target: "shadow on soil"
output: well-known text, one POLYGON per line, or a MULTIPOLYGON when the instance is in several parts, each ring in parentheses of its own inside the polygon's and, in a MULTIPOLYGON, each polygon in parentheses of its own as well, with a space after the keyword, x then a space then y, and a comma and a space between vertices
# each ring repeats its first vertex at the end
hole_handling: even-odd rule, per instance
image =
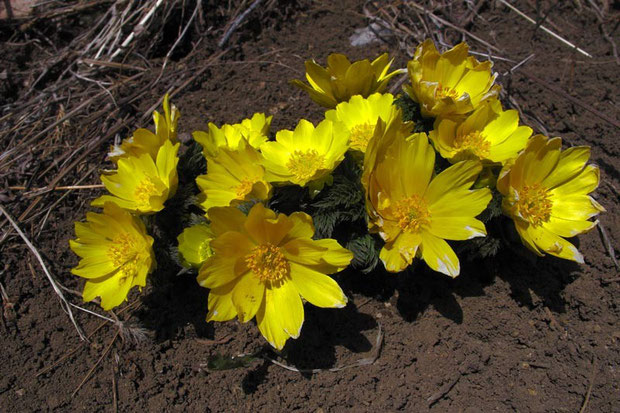
MULTIPOLYGON (((370 315, 359 313, 354 304, 350 302, 344 309, 323 309, 309 305, 305 306, 305 321, 303 327, 303 333, 298 339, 289 341, 280 356, 267 353, 272 357, 300 370, 327 369, 351 364, 368 355, 358 353, 366 353, 372 350, 379 324, 370 315), (340 346, 346 348, 352 355, 337 357, 336 350, 340 346)), ((249 371, 242 383, 243 390, 247 394, 253 393, 266 378, 271 362, 266 359, 262 364, 249 371)), ((306 378, 310 378, 313 373, 305 372, 299 373, 306 378)))
POLYGON ((508 283, 511 289, 511 298, 521 306, 526 306, 530 309, 542 304, 555 312, 564 312, 566 303, 562 296, 563 289, 580 275, 581 269, 576 263, 549 256, 539 258, 520 245, 513 245, 511 249, 506 248, 492 259, 485 260, 466 261, 465 257, 461 257, 461 274, 455 279, 434 272, 418 259, 411 268, 400 274, 390 274, 379 268, 367 275, 355 274, 351 272, 343 275, 341 284, 347 293, 357 293, 379 300, 386 301, 396 295, 396 307, 405 321, 412 322, 430 306, 434 308, 443 316, 458 324, 463 322, 463 311, 456 297, 472 297, 485 295, 485 288, 493 284, 497 277, 508 283))
POLYGON ((160 342, 178 337, 178 333, 188 324, 193 325, 197 337, 213 339, 214 335, 212 323, 205 322, 207 307, 208 290, 199 286, 196 281, 195 275, 189 274, 156 277, 162 273, 158 271, 153 278, 153 287, 150 293, 144 297, 142 307, 136 314, 145 328, 155 332, 155 341, 160 342))

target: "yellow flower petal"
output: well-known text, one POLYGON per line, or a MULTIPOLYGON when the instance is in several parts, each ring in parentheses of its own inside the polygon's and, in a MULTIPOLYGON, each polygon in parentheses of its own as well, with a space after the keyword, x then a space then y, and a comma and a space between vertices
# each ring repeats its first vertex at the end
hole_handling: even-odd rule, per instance
POLYGON ((248 234, 254 239, 257 244, 268 243, 275 245, 279 245, 282 240, 292 228, 294 224, 288 217, 283 214, 277 216, 272 210, 265 208, 260 202, 252 208, 245 222, 244 226, 248 234))
POLYGON ((429 227, 429 232, 433 235, 439 238, 451 240, 467 240, 475 237, 486 236, 486 229, 484 223, 470 216, 466 217, 452 216, 447 217, 433 217, 429 227))
POLYGON ((576 195, 585 195, 593 191, 598 187, 600 179, 600 172, 598 167, 594 165, 587 165, 579 174, 572 179, 561 184, 550 191, 553 197, 562 197, 576 195))
POLYGON ((598 221, 594 221, 580 220, 578 221, 559 218, 552 215, 549 220, 543 226, 550 231, 562 237, 572 237, 588 231, 597 225, 598 221))
POLYGON ((254 273, 250 271, 240 277, 237 281, 232 291, 232 300, 237 312, 239 320, 244 323, 249 321, 255 316, 265 297, 265 284, 254 273))
POLYGON ((352 96, 359 95, 366 97, 370 94, 384 90, 390 78, 402 72, 398 70, 388 73, 391 63, 386 53, 372 62, 365 60, 357 61, 352 63, 342 54, 333 53, 327 57, 327 68, 323 68, 311 59, 305 62, 307 85, 298 80, 292 80, 290 83, 309 93, 312 100, 322 106, 330 109, 335 107, 339 103, 348 101, 352 96))
POLYGON ((434 270, 445 274, 452 277, 458 276, 460 271, 460 264, 458 259, 452 248, 442 239, 428 233, 423 233, 422 236, 422 246, 421 244, 422 257, 429 267, 434 270))
POLYGON ((208 313, 206 319, 207 322, 212 321, 227 321, 232 319, 237 316, 237 311, 232 301, 232 297, 231 292, 236 283, 232 282, 231 283, 212 289, 209 294, 208 299, 208 313))
POLYGON ((84 302, 88 302, 98 297, 101 297, 101 307, 106 311, 107 311, 121 304, 125 301, 130 289, 132 286, 131 280, 112 276, 101 280, 86 281, 83 292, 83 298, 84 302))
POLYGON ((238 209, 234 207, 216 207, 209 210, 209 216, 211 220, 211 229, 216 237, 230 231, 234 231, 239 232, 244 231, 243 223, 247 217, 238 209))
POLYGON ((272 346, 278 350, 282 350, 286 342, 290 336, 284 329, 280 322, 280 309, 276 307, 272 299, 265 299, 263 302, 256 315, 257 325, 261 333, 269 343, 272 346))
POLYGON ((314 305, 319 307, 330 308, 334 307, 339 308, 343 307, 347 304, 347 299, 339 285, 330 277, 326 275, 299 264, 292 262, 290 264, 291 272, 290 276, 297 290, 301 295, 305 299, 314 305))
POLYGON ((541 250, 557 257, 574 261, 583 264, 584 260, 581 254, 574 245, 557 235, 547 230, 543 227, 534 228, 533 226, 529 226, 527 231, 535 244, 540 247, 541 250))
POLYGON ((206 260, 201 267, 196 281, 203 287, 213 289, 227 284, 233 281, 248 271, 241 258, 237 257, 222 257, 215 255, 206 260))
POLYGON ((380 252, 379 258, 383 263, 386 270, 394 273, 403 271, 410 263, 402 256, 399 250, 394 244, 394 242, 387 242, 383 247, 380 252))
POLYGON ((590 147, 580 146, 582 147, 572 147, 562 152, 553 173, 548 176, 542 183, 546 188, 554 188, 563 184, 571 180, 583 171, 590 156, 590 147))
POLYGON ((474 183, 482 168, 480 162, 470 161, 464 161, 453 165, 443 171, 432 180, 429 185, 424 196, 431 207, 436 203, 443 202, 442 197, 455 191, 469 189, 474 183))
POLYGON ((605 210, 600 204, 591 197, 587 195, 572 195, 554 199, 551 215, 560 218, 577 221, 586 220, 605 210))
POLYGON ((279 310, 270 314, 277 319, 276 323, 292 338, 298 338, 300 334, 304 319, 304 313, 303 304, 299 294, 292 282, 288 281, 276 285, 272 285, 271 288, 267 288, 265 293, 266 297, 265 300, 270 302, 270 306, 279 310))

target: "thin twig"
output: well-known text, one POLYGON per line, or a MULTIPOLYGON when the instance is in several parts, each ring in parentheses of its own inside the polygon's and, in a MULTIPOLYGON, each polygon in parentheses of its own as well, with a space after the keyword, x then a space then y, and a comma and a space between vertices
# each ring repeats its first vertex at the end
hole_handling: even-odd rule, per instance
MULTIPOLYGON (((91 185, 82 185, 62 186, 58 186, 51 188, 46 187, 33 189, 30 189, 30 191, 35 192, 44 191, 46 192, 52 190, 52 191, 71 190, 91 189, 95 189, 104 188, 104 184, 93 184, 91 185)), ((28 189, 24 186, 11 186, 7 188, 10 190, 25 190, 28 189)))
POLYGON ((112 347, 112 346, 118 337, 120 333, 120 329, 118 329, 114 336, 106 348, 103 353, 97 361, 88 372, 76 389, 74 391, 71 396, 73 398, 81 388, 88 380, 91 376, 95 369, 96 369, 103 359, 108 353, 112 347))
POLYGON ((156 4, 152 7, 146 15, 140 20, 138 24, 134 29, 127 37, 123 42, 119 48, 110 56, 110 60, 112 60, 126 48, 131 42, 134 38, 138 32, 140 28, 144 27, 144 26, 163 2, 163 0, 157 0, 156 4))
POLYGON ((554 32, 544 26, 540 25, 534 20, 506 1, 504 0, 499 0, 500 2, 508 7, 520 16, 525 19, 529 22, 537 26, 541 29, 566 45, 572 48, 582 54, 592 59, 592 55, 565 39, 558 35, 554 32))
POLYGON ((71 307, 72 306, 66 299, 47 268, 40 254, 16 223, 8 212, 4 208, 0 203, 0 212, 5 215, 9 222, 20 236, 37 259, 52 286, 53 290, 57 294, 61 301, 61 305, 69 317, 79 335, 82 340, 87 340, 81 328, 78 325, 74 317, 71 307))
POLYGON ((584 401, 580 410, 579 413, 583 413, 585 412, 589 402, 591 395, 596 375, 596 360, 597 359, 593 358, 592 365, 592 373, 590 378, 590 382, 585 396, 584 401))
POLYGON ((620 266, 615 256, 615 252, 612 244, 609 238, 605 229, 599 219, 597 226, 601 235, 603 243, 606 248, 606 251, 610 257, 614 264, 617 270, 620 270, 620 266))
POLYGON ((233 21, 222 37, 218 42, 218 47, 221 48, 226 44, 230 37, 247 16, 263 1, 261 0, 255 0, 250 6, 233 21))

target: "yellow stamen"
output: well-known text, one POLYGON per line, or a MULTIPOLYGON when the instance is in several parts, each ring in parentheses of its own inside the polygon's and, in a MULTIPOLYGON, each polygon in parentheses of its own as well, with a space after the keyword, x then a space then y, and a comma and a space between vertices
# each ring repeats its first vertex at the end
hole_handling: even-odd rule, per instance
POLYGON ((363 124, 357 125, 351 130, 350 139, 350 146, 352 149, 359 150, 363 152, 365 151, 368 145, 369 140, 373 135, 376 124, 365 123, 363 124))
POLYGON ((287 260, 279 248, 270 243, 267 243, 254 247, 251 251, 244 259, 249 269, 262 281, 276 282, 282 279, 290 273, 290 266, 287 260))
POLYGON ((449 97, 455 100, 459 98, 460 94, 454 89, 448 87, 444 87, 441 83, 439 83, 436 89, 435 96, 436 99, 440 99, 444 98, 449 97))
POLYGON ((158 195, 159 192, 155 183, 152 178, 147 177, 138 184, 135 189, 134 194, 137 206, 146 208, 150 206, 150 197, 154 195, 158 195))
POLYGON ((453 144, 454 150, 457 154, 459 153, 468 151, 472 153, 477 157, 481 159, 488 157, 490 150, 490 143, 482 133, 478 131, 473 131, 464 135, 460 134, 456 136, 453 144))
POLYGON ((422 227, 427 226, 430 222, 430 213, 426 201, 422 198, 416 195, 414 196, 398 201, 394 208, 394 215, 397 219, 398 223, 402 230, 412 233, 415 233, 420 231, 422 227))
POLYGON ((548 190, 537 183, 532 185, 526 185, 518 192, 518 199, 516 203, 516 209, 519 215, 524 219, 530 222, 534 227, 539 226, 550 219, 551 211, 553 203, 551 199, 551 194, 549 194, 548 190))
POLYGON ((137 257, 136 238, 127 232, 119 233, 113 240, 108 249, 107 254, 115 267, 119 268, 120 277, 119 278, 119 284, 123 284, 128 277, 134 277, 137 273, 137 257))
POLYGON ((324 156, 319 154, 316 150, 312 149, 304 152, 298 150, 294 151, 286 166, 292 175, 294 175, 297 180, 302 181, 306 181, 312 178, 318 170, 322 168, 324 164, 324 156))
POLYGON ((252 190, 253 186, 256 181, 256 180, 243 179, 237 188, 236 195, 237 193, 237 199, 245 199, 245 198, 252 190))

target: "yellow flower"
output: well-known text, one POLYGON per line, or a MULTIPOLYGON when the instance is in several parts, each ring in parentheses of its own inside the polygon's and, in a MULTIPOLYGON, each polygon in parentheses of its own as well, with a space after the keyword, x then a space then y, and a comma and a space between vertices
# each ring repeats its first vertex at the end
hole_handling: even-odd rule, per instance
POLYGON ((209 159, 207 166, 207 174, 196 177, 196 182, 201 192, 199 199, 200 205, 207 214, 209 209, 216 206, 235 206, 245 201, 256 200, 266 200, 270 197, 272 187, 265 179, 265 169, 262 165, 263 157, 257 150, 243 140, 237 150, 221 148, 218 155, 214 158, 209 159))
POLYGON ((505 164, 509 159, 515 158, 520 151, 524 149, 533 130, 526 126, 518 126, 519 121, 518 112, 514 110, 503 111, 500 103, 497 99, 493 99, 480 105, 474 112, 461 122, 456 122, 449 119, 438 118, 435 123, 435 128, 429 133, 429 137, 441 155, 452 163, 466 159, 479 160, 486 164, 497 163, 505 164))
POLYGON ((83 298, 85 302, 91 301, 97 297, 101 297, 101 305, 104 310, 109 310, 121 304, 126 298, 131 288, 135 286, 142 287, 146 286, 146 277, 156 266, 152 248, 153 240, 146 232, 145 226, 140 219, 133 216, 112 203, 106 203, 103 210, 103 214, 93 213, 87 213, 87 223, 75 222, 75 228, 77 239, 69 241, 70 247, 81 259, 77 267, 73 268, 70 272, 87 280, 83 292, 83 298))
POLYGON ((392 60, 390 61, 387 53, 380 56, 372 62, 366 59, 352 63, 342 54, 333 53, 328 56, 326 69, 322 67, 312 60, 306 60, 305 65, 308 85, 299 80, 291 80, 292 84, 309 93, 312 100, 321 106, 331 109, 341 102, 348 102, 353 95, 360 95, 365 98, 376 92, 382 92, 386 87, 389 80, 394 76, 404 72, 404 70, 398 70, 388 73, 392 60))
POLYGON ((270 182, 287 182, 301 186, 309 186, 312 194, 321 190, 326 182, 330 182, 332 170, 344 159, 344 155, 348 148, 349 134, 342 123, 335 123, 329 120, 324 120, 315 128, 309 121, 301 119, 294 131, 282 130, 277 133, 275 142, 267 142, 261 147, 266 171, 265 177, 270 182))
POLYGON ((166 141, 171 141, 173 144, 177 142, 177 127, 180 113, 174 104, 170 109, 169 98, 166 93, 163 103, 164 113, 163 115, 156 111, 153 112, 153 117, 156 129, 155 133, 143 128, 137 129, 130 138, 124 139, 121 144, 112 146, 111 151, 107 155, 113 162, 117 162, 121 158, 132 156, 138 157, 142 154, 148 154, 155 160, 159 149, 166 141))
POLYGON ((301 212, 295 212, 290 215, 278 214, 259 203, 253 206, 247 217, 235 207, 219 207, 211 210, 212 229, 216 238, 210 243, 214 254, 202 265, 197 279, 200 285, 211 289, 209 296, 207 321, 227 321, 237 316, 241 322, 247 322, 256 316, 257 325, 261 333, 274 348, 281 350, 289 337, 295 338, 299 336, 304 319, 302 298, 319 307, 341 308, 346 305, 347 299, 340 287, 332 278, 326 275, 341 271, 349 265, 353 254, 332 239, 313 240, 314 228, 311 216, 301 212))
MULTIPOLYGON (((428 142, 426 133, 415 134, 409 140, 380 135, 385 126, 381 121, 378 125, 379 133, 373 137, 382 142, 377 149, 372 141, 373 153, 367 153, 363 182, 366 192, 370 218, 369 229, 373 232, 378 232, 386 242, 379 255, 387 271, 396 272, 404 270, 417 254, 421 256, 430 268, 453 277, 459 275, 460 267, 458 258, 445 240, 464 240, 486 235, 485 224, 474 218, 484 210, 492 197, 489 188, 470 190, 481 170, 481 163, 473 161, 462 161, 450 167, 431 179, 434 169, 435 152, 428 142)), ((396 135, 387 128, 386 132, 396 135)))
POLYGON ((583 257, 576 247, 562 237, 572 237, 592 229, 598 223, 587 220, 605 210, 602 206, 588 195, 597 188, 599 181, 599 170, 597 166, 586 164, 590 156, 590 148, 585 146, 570 148, 561 152, 561 138, 550 139, 541 135, 536 135, 530 141, 526 149, 515 159, 514 163, 504 166, 498 180, 497 187, 504 197, 502 204, 504 212, 513 219, 516 229, 525 245, 540 256, 546 253, 562 258, 583 263, 583 257))
POLYGON ((219 149, 224 147, 234 150, 238 149, 244 139, 253 147, 258 149, 267 141, 271 123, 273 116, 266 117, 264 113, 256 113, 249 119, 245 119, 236 124, 224 124, 220 129, 213 123, 208 124, 209 132, 201 131, 194 131, 192 135, 197 142, 203 147, 203 153, 208 157, 215 157, 219 153, 219 149))
MULTIPOLYGON (((385 94, 375 93, 366 98, 359 95, 354 96, 347 102, 339 103, 336 108, 325 113, 325 118, 335 122, 343 122, 350 134, 349 143, 351 149, 363 152, 365 151, 369 141, 373 136, 376 123, 379 118, 388 124, 401 110, 393 104, 394 98, 392 94, 385 94)), ((408 133, 411 129, 411 123, 403 123, 402 126, 405 133, 408 133)))
POLYGON ((106 188, 112 195, 104 195, 94 200, 91 205, 101 207, 107 202, 112 202, 125 209, 140 214, 145 214, 157 212, 163 209, 165 201, 175 194, 178 183, 177 165, 178 161, 177 153, 180 143, 173 145, 168 139, 157 153, 156 161, 147 154, 142 154, 137 157, 132 156, 120 159, 118 163, 118 170, 109 175, 102 175, 101 179, 106 188))
POLYGON ((209 225, 205 224, 197 224, 184 229, 182 233, 178 237, 178 250, 183 260, 184 265, 199 268, 212 254, 210 243, 213 238, 213 233, 209 225))
POLYGON ((412 83, 404 87, 405 92, 415 101, 420 104, 422 115, 428 117, 461 115, 473 111, 481 101, 499 95, 499 86, 493 86, 496 75, 491 74, 492 62, 486 61, 481 63, 472 56, 469 56, 467 44, 461 43, 442 54, 438 52, 431 40, 427 40, 417 47, 412 60, 408 64, 409 75, 412 83))

